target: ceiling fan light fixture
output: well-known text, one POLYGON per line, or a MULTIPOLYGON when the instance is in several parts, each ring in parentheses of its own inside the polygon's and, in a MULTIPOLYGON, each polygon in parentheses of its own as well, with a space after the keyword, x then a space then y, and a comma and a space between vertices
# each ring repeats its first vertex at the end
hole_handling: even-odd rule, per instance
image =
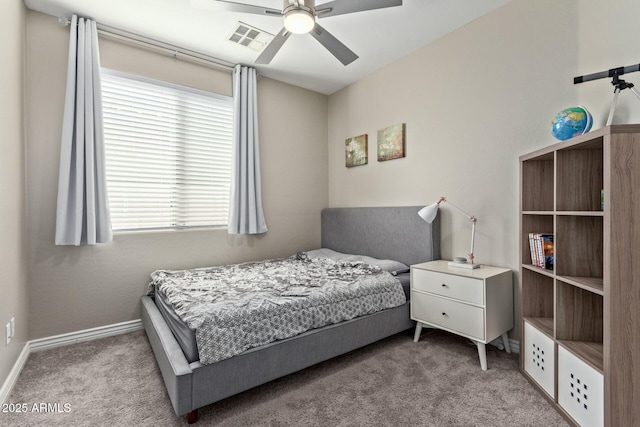
POLYGON ((303 34, 308 33, 312 30, 315 25, 315 20, 313 14, 303 9, 294 9, 285 13, 284 24, 285 28, 290 32, 296 34, 303 34))

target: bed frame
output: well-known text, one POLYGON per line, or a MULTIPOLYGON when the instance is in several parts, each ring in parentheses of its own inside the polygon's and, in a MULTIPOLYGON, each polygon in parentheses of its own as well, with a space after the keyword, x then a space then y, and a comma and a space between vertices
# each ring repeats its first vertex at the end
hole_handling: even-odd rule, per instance
MULTIPOLYGON (((198 362, 189 363, 154 302, 148 295, 142 298, 142 320, 165 383, 175 413, 179 416, 186 415, 189 423, 197 422, 197 409, 231 396, 411 328, 415 324, 410 320, 409 302, 401 306, 336 324, 312 330, 294 337, 254 348, 228 359, 204 366, 198 362)), ((438 217, 431 225, 425 222, 416 214, 421 207, 372 207, 368 208, 327 208, 321 212, 322 230, 321 245, 343 253, 354 253, 384 259, 394 259, 410 265, 440 258, 440 234, 438 217)))

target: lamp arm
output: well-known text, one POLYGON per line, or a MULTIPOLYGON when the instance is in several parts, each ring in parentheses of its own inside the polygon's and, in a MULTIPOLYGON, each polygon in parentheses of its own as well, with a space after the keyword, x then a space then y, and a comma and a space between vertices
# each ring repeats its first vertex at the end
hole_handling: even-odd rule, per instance
POLYGON ((446 202, 464 215, 473 221, 475 218, 471 215, 467 213, 446 199, 447 198, 442 197, 440 201, 437 203, 439 203, 442 201, 446 202))
POLYGON ((469 256, 471 265, 472 264, 474 264, 474 250, 475 234, 476 222, 477 222, 476 218, 472 216, 471 218, 472 222, 472 230, 471 245, 470 252, 469 256))
POLYGON ((475 235, 475 231, 477 219, 473 216, 464 211, 452 203, 448 201, 445 197, 441 197, 437 203, 446 202, 465 216, 472 221, 472 229, 471 244, 469 256, 471 264, 474 264, 474 251, 475 235))

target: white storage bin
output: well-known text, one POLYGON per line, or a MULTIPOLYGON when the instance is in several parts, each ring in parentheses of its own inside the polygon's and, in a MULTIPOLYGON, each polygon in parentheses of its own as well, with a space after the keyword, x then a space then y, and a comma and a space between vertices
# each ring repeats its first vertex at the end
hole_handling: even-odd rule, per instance
POLYGON ((560 345, 558 351, 558 402, 569 415, 582 427, 604 426, 604 418, 603 375, 599 372, 578 358, 560 345))
POLYGON ((555 360, 554 343, 552 339, 545 335, 529 323, 525 321, 524 336, 524 350, 525 371, 553 398, 555 397, 554 376, 555 360))

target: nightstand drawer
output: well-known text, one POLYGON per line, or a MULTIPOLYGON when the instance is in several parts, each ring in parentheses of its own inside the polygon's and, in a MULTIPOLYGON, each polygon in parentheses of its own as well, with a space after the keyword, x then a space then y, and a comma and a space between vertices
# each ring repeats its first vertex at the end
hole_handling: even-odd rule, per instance
POLYGON ((425 322, 440 327, 461 333, 479 340, 484 340, 484 309, 443 298, 418 292, 411 292, 411 309, 412 319, 425 322))
POLYGON ((457 299, 479 305, 484 305, 484 284, 482 280, 455 275, 436 272, 413 268, 412 273, 411 285, 415 289, 424 291, 451 298, 457 299))

